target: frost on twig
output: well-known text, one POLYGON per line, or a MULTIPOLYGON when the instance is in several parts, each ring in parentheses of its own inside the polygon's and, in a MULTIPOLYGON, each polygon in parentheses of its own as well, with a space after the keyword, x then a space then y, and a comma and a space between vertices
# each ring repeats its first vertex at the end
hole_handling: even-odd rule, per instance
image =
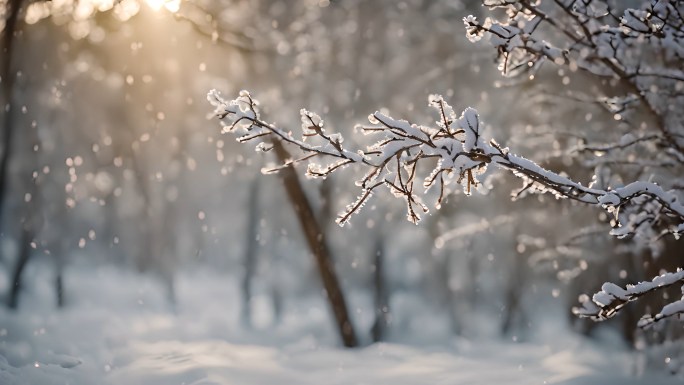
POLYGON ((503 21, 488 17, 482 22, 471 15, 463 19, 470 41, 486 40, 496 48, 499 69, 505 76, 534 78, 544 63, 564 67, 572 73, 579 71, 598 79, 610 79, 614 87, 613 95, 600 96, 594 101, 620 120, 627 120, 639 113, 648 117, 648 127, 653 127, 657 133, 643 137, 663 150, 659 152, 660 164, 684 164, 684 138, 681 134, 681 109, 671 107, 683 103, 682 84, 684 76, 684 3, 680 1, 644 0, 638 8, 602 1, 579 1, 557 0, 542 2, 526 0, 489 0, 484 3, 490 8, 502 8, 507 12, 503 21), (553 35, 553 43, 548 41, 553 35))
MULTIPOLYGON (((639 283, 635 285, 628 285, 624 288, 610 282, 604 283, 600 291, 596 293, 590 298, 584 294, 580 299, 581 307, 573 308, 573 313, 581 317, 587 317, 597 321, 602 321, 613 317, 627 304, 657 290, 663 290, 674 285, 684 285, 684 271, 680 268, 676 272, 663 274, 654 278, 653 280, 639 283)), ((664 306, 659 313, 653 316, 649 315, 644 316, 638 323, 638 327, 647 327, 661 320, 684 313, 684 300, 679 300, 664 306)))
POLYGON ((481 119, 475 109, 467 108, 459 117, 441 96, 432 95, 429 102, 438 115, 435 127, 413 124, 376 111, 368 117, 370 124, 356 126, 360 131, 376 138, 376 142, 365 149, 346 149, 341 135, 327 132, 322 119, 317 115, 306 110, 300 110, 302 124, 300 136, 263 120, 260 115, 257 101, 245 90, 233 101, 225 101, 216 90, 211 90, 207 98, 215 108, 214 114, 221 119, 225 132, 235 133, 239 142, 256 142, 258 149, 268 148, 263 143, 273 140, 280 140, 301 150, 301 154, 287 164, 308 162, 307 175, 314 177, 324 177, 351 164, 356 164, 365 169, 365 175, 355 182, 362 190, 357 200, 339 214, 337 222, 343 226, 355 212, 359 211, 378 188, 384 185, 393 195, 405 199, 408 220, 415 224, 428 209, 423 199, 432 188, 438 190, 434 206, 438 209, 445 196, 453 192, 450 185, 460 185, 467 196, 481 184, 478 178, 492 165, 511 172, 522 179, 525 190, 533 186, 536 192, 548 192, 559 198, 565 198, 588 204, 599 205, 616 219, 612 234, 622 237, 639 234, 641 230, 658 226, 662 234, 671 233, 678 237, 684 230, 684 207, 679 202, 677 196, 653 183, 637 182, 619 188, 604 190, 585 186, 557 173, 547 170, 530 160, 514 154, 493 140, 486 140, 483 136, 481 119), (639 207, 639 215, 620 215, 621 207, 639 207), (420 176, 419 164, 427 164, 431 170, 427 175, 420 176), (416 187, 415 180, 423 180, 416 187))

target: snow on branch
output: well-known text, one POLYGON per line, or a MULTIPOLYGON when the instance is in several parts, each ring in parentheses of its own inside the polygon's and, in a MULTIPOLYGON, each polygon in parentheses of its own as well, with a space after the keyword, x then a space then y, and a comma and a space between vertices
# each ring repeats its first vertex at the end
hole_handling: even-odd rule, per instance
POLYGON ((670 233, 678 237, 684 230, 684 208, 674 193, 666 191, 654 183, 638 181, 623 187, 606 190, 585 186, 562 175, 545 169, 530 160, 512 153, 492 139, 487 141, 482 134, 482 122, 476 110, 468 107, 459 117, 441 95, 430 96, 430 106, 435 109, 438 117, 433 127, 414 124, 377 112, 369 116, 370 125, 360 125, 355 128, 377 140, 365 149, 347 149, 340 134, 327 132, 322 119, 317 114, 301 109, 301 135, 295 136, 292 132, 265 121, 260 115, 257 101, 245 90, 233 101, 224 100, 217 90, 208 92, 208 100, 215 108, 214 114, 221 120, 223 131, 236 134, 238 142, 256 142, 257 151, 269 151, 271 140, 279 140, 300 149, 302 154, 281 166, 308 162, 307 175, 311 177, 324 177, 351 164, 360 165, 366 172, 356 183, 361 189, 358 199, 339 214, 337 221, 341 226, 347 223, 353 214, 359 211, 378 188, 384 186, 394 195, 406 201, 408 221, 418 224, 421 214, 430 211, 423 198, 432 190, 438 191, 434 206, 438 209, 446 196, 451 192, 451 184, 460 185, 467 196, 481 184, 478 178, 491 166, 511 172, 523 180, 523 190, 551 193, 557 197, 600 206, 615 218, 615 226, 611 233, 619 237, 638 235, 642 230, 660 228, 660 236, 670 233), (623 207, 637 208, 628 215, 620 214, 623 207), (423 163, 432 171, 420 176, 423 163), (422 180, 422 188, 416 186, 416 180, 422 180), (319 158, 323 163, 313 162, 319 158))
MULTIPOLYGON (((653 280, 639 283, 635 285, 628 285, 624 288, 609 282, 603 284, 601 291, 597 292, 590 298, 584 294, 580 300, 582 307, 573 308, 573 313, 581 317, 587 317, 597 321, 602 321, 613 317, 627 304, 655 291, 663 290, 674 285, 684 285, 684 272, 681 268, 674 272, 668 272, 654 278, 653 280)), ((644 316, 638 323, 639 327, 645 328, 661 320, 684 313, 684 297, 683 299, 670 303, 664 306, 659 313, 653 316, 649 315, 644 316)))
POLYGON ((620 119, 638 111, 645 112, 658 135, 649 137, 664 149, 663 153, 679 164, 684 163, 684 138, 681 134, 681 109, 670 107, 682 103, 681 83, 684 79, 684 2, 660 0, 643 1, 639 8, 629 8, 621 2, 557 0, 546 2, 527 0, 487 0, 483 4, 491 9, 504 8, 506 17, 501 20, 489 17, 482 22, 473 16, 464 17, 467 37, 472 41, 486 40, 496 49, 500 72, 509 77, 526 76, 532 80, 544 63, 567 67, 570 72, 581 71, 594 77, 610 79, 620 86, 619 95, 598 98, 620 119))

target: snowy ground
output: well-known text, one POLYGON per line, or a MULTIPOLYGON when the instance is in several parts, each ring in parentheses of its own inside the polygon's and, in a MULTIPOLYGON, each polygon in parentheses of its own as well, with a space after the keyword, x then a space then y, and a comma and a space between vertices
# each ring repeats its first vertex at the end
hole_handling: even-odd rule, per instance
MULTIPOLYGON (((322 303, 294 304, 299 309, 289 312, 277 328, 268 327, 268 310, 257 312, 257 326, 252 330, 237 327, 239 308, 235 286, 221 273, 204 271, 186 273, 178 279, 178 305, 175 312, 168 309, 159 284, 149 278, 111 268, 72 270, 67 277, 71 303, 63 311, 55 312, 49 285, 49 270, 35 265, 30 271, 33 283, 23 298, 22 309, 18 314, 0 310, 0 385, 82 384, 163 385, 178 384, 468 384, 677 384, 680 380, 659 372, 634 377, 637 358, 618 349, 602 346, 567 333, 556 333, 537 342, 518 343, 487 339, 469 340, 444 337, 441 343, 416 346, 384 343, 353 350, 338 349, 322 303)), ((0 282, 0 288, 5 290, 7 282, 0 282)))

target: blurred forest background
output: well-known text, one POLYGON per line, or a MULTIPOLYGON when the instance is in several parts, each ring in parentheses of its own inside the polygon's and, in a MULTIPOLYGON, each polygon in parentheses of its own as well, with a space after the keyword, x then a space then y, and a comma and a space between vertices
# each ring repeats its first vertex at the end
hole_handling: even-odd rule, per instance
MULTIPOLYGON (((386 108, 393 116, 421 122, 435 121, 426 104, 430 93, 442 94, 458 110, 473 105, 513 151, 584 181, 602 161, 599 155, 566 151, 580 140, 573 132, 600 139, 604 124, 616 124, 610 111, 572 97, 572 90, 611 89, 611 82, 596 82, 582 73, 544 66, 534 77, 511 80, 500 76, 491 49, 467 42, 462 17, 482 12, 480 1, 378 0, 219 1, 201 0, 64 0, 42 1, 2 0, 0 6, 3 31, 2 72, 2 155, 0 159, 0 297, 8 308, 22 310, 24 295, 37 285, 34 266, 50 266, 54 312, 78 302, 82 289, 72 284, 72 272, 112 266, 155 277, 170 311, 183 305, 176 280, 183 272, 207 268, 221 273, 241 294, 237 303, 211 298, 212 306, 240 309, 238 324, 248 328, 274 329, 295 310, 293 304, 305 298, 329 313, 317 268, 279 176, 262 176, 260 170, 278 161, 222 135, 217 122, 208 119, 207 91, 214 87, 231 96, 246 87, 263 103, 268 119, 293 128, 300 127, 299 108, 319 112, 328 126, 352 140, 353 126, 373 111, 386 108)), ((601 328, 618 332, 626 346, 644 348, 645 343, 674 339, 682 330, 676 323, 648 332, 634 329, 642 309, 629 309, 606 325, 578 319, 569 313, 581 294, 595 290, 607 279, 622 284, 651 278, 662 269, 674 270, 680 247, 665 238, 647 247, 608 236, 609 218, 596 210, 541 195, 511 201, 510 192, 520 183, 506 175, 495 175, 486 182, 500 187, 483 196, 450 195, 447 202, 417 227, 405 221, 402 202, 377 197, 343 229, 334 224, 335 214, 356 197, 357 189, 347 179, 300 180, 313 207, 320 231, 325 234, 359 343, 384 340, 423 343, 439 342, 445 335, 528 339, 550 322, 592 336, 601 328)))

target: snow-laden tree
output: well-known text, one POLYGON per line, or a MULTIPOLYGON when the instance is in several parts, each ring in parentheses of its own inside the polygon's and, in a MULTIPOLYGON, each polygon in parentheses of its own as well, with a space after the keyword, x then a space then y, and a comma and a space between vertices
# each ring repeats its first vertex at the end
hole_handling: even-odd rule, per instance
MULTIPOLYGON (((368 116, 369 124, 355 126, 356 130, 375 139, 375 144, 365 147, 348 146, 341 134, 328 131, 322 118, 314 112, 300 110, 301 128, 298 133, 269 121, 261 114, 258 101, 244 90, 235 100, 226 100, 213 90, 207 95, 226 132, 237 133, 239 142, 256 142, 257 150, 269 152, 276 140, 300 152, 282 166, 306 162, 308 177, 323 178, 354 164, 365 173, 355 182, 359 189, 358 199, 340 213, 337 222, 344 226, 381 188, 404 200, 409 221, 416 224, 432 207, 439 209, 445 198, 460 191, 468 195, 477 190, 486 190, 482 177, 497 172, 510 173, 521 179, 521 188, 512 193, 515 198, 531 193, 546 194, 603 210, 610 223, 606 231, 623 241, 643 246, 657 252, 664 239, 681 236, 684 231, 684 206, 681 202, 681 173, 684 160, 684 71, 684 4, 674 1, 649 1, 632 8, 618 2, 555 0, 551 2, 519 1, 484 1, 487 8, 504 10, 502 19, 490 17, 481 22, 473 16, 465 17, 466 34, 473 41, 485 40, 495 47, 500 69, 505 76, 527 82, 545 80, 544 67, 558 67, 564 87, 569 84, 571 74, 596 84, 571 94, 573 100, 603 108, 612 118, 599 124, 573 127, 575 142, 568 144, 568 153, 580 158, 582 165, 595 164, 594 173, 571 177, 562 171, 555 172, 509 150, 497 129, 485 130, 482 117, 471 107, 458 115, 442 96, 432 95, 428 102, 435 115, 434 124, 418 124, 391 117, 388 113, 378 111, 368 116)), ((629 302, 637 300, 648 293, 684 283, 680 270, 664 273, 648 282, 622 287, 608 282, 592 297, 584 296, 574 313, 600 321, 612 317, 629 302)), ((643 327, 684 312, 684 301, 674 298, 654 315, 647 314, 638 324, 643 327)))
MULTIPOLYGON (((507 76, 535 76, 545 62, 559 67, 567 73, 579 73, 604 84, 599 88, 593 88, 588 92, 574 92, 572 96, 600 106, 612 115, 614 121, 597 129, 577 129, 577 143, 570 150, 579 155, 588 153, 602 159, 596 165, 594 185, 608 192, 597 200, 613 219, 611 233, 621 238, 630 238, 658 253, 662 238, 672 234, 676 239, 682 232, 681 206, 678 202, 681 192, 682 139, 683 57, 684 20, 681 3, 669 1, 644 2, 638 8, 628 8, 618 3, 590 1, 556 1, 542 5, 531 1, 508 2, 486 2, 492 8, 504 8, 507 16, 503 22, 488 18, 482 23, 471 17, 464 19, 469 39, 476 41, 484 37, 497 49, 499 68, 507 76)), ((592 298, 582 298, 583 306, 574 310, 577 314, 601 320, 612 316, 628 302, 643 297, 643 288, 629 286, 625 292, 617 292, 614 285, 607 284, 592 298)), ((639 324, 643 326, 672 315, 676 305, 666 305, 656 316, 647 315, 639 324)), ((650 291, 661 289, 678 282, 667 272, 650 291)), ((562 83, 566 85, 570 82, 566 74, 562 83)))

